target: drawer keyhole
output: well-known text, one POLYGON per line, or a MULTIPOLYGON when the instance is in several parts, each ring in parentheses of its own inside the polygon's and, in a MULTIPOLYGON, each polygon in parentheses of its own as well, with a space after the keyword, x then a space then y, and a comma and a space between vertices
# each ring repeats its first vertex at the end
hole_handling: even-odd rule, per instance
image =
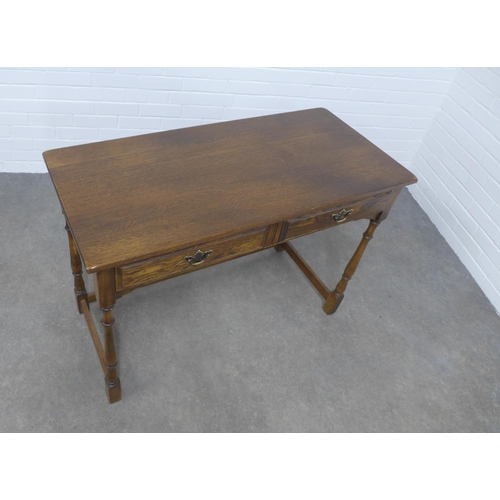
POLYGON ((198 265, 202 263, 212 254, 213 250, 209 250, 205 251, 197 250, 197 252, 192 256, 184 256, 183 259, 184 260, 190 264, 194 266, 198 265))
POLYGON ((338 223, 343 222, 348 216, 352 214, 353 210, 354 209, 345 210, 347 209, 342 209, 339 213, 333 214, 331 216, 332 220, 336 221, 338 223))

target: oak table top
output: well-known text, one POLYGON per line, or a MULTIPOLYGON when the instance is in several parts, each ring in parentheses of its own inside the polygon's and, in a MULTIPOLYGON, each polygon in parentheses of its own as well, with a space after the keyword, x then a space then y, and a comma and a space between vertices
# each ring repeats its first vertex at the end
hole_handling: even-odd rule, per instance
POLYGON ((335 313, 344 297, 344 293, 376 228, 388 215, 402 188, 417 181, 414 175, 345 123, 325 109, 317 108, 168 131, 47 151, 43 155, 65 215, 77 308, 85 317, 105 378, 106 393, 111 404, 122 398, 113 328, 114 318, 112 310, 118 298, 141 287, 272 247, 289 255, 324 300, 323 309, 327 314, 335 313), (295 238, 362 218, 369 219, 369 225, 336 287, 330 291, 289 242, 295 238), (98 301, 104 333, 102 344, 88 306, 98 301), (86 290, 83 268, 95 278, 95 293, 86 290))
POLYGON ((180 129, 47 151, 43 155, 86 269, 90 273, 166 253, 289 218, 306 211, 331 204, 333 200, 341 202, 416 182, 416 178, 389 156, 326 109, 320 108, 180 129))

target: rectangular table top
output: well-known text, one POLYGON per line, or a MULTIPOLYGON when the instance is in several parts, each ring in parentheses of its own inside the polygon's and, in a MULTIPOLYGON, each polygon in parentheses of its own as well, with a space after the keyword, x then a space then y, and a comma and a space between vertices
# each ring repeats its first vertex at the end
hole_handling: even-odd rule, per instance
POLYGON ((274 223, 340 202, 382 192, 416 182, 414 175, 326 109, 318 108, 167 131, 46 151, 43 155, 87 271, 92 272, 160 255, 274 223))

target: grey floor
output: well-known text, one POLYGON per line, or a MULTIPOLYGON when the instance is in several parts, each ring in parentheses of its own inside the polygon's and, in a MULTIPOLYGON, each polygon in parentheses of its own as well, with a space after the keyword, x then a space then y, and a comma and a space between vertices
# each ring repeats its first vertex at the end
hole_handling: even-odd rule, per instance
MULTIPOLYGON (((389 218, 378 229, 336 315, 324 315, 319 297, 287 255, 269 250, 136 291, 119 300, 114 310, 123 400, 110 406, 105 396, 103 376, 84 319, 76 312, 63 217, 48 175, 0 174, 0 432, 500 432, 500 318, 438 231, 406 190, 399 198, 389 218)), ((296 246, 327 284, 334 287, 367 224, 361 220, 297 240, 296 246)))

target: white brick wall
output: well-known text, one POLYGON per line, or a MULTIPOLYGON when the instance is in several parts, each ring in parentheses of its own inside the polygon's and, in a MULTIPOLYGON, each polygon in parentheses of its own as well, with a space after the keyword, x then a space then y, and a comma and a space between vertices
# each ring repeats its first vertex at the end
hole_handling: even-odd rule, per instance
POLYGON ((0 172, 46 172, 40 153, 47 149, 150 132, 306 108, 325 107, 347 122, 404 165, 408 166, 440 106, 456 70, 452 68, 234 68, 48 68, 6 69, 0 69, 0 172))
POLYGON ((459 69, 443 102, 440 110, 420 145, 410 168, 419 178, 419 183, 411 187, 410 191, 430 217, 495 307, 500 312, 500 70, 484 68, 459 69))

